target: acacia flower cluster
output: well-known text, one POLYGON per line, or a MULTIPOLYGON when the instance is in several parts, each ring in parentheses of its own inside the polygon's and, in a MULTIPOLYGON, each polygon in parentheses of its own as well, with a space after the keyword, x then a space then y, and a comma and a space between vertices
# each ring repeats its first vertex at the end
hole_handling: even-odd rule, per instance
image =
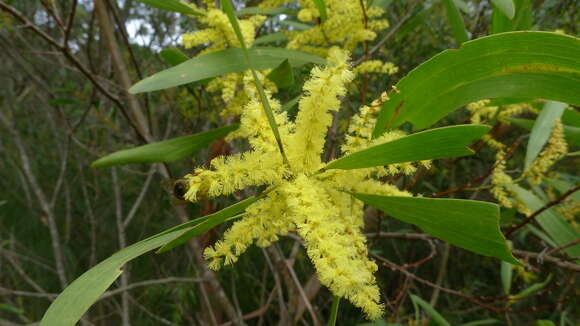
MULTIPOLYGON (((389 27, 388 20, 380 18, 384 12, 382 8, 375 6, 364 8, 366 2, 355 0, 324 0, 327 16, 326 21, 320 21, 320 13, 313 0, 299 0, 300 10, 297 17, 301 22, 313 24, 312 28, 290 32, 288 48, 297 49, 325 56, 328 51, 328 44, 341 44, 346 50, 351 51, 360 43, 374 40, 378 32, 389 27)), ((291 2, 287 0, 265 0, 259 6, 266 9, 279 7, 291 2)))
MULTIPOLYGON (((568 148, 564 135, 563 126, 560 120, 556 120, 555 124, 547 144, 542 151, 530 166, 523 172, 521 177, 515 180, 511 176, 506 173, 506 154, 507 146, 488 134, 481 138, 486 144, 496 151, 496 162, 491 177, 491 193, 503 207, 510 208, 515 206, 519 212, 525 215, 530 215, 531 211, 519 198, 510 186, 525 178, 533 185, 539 185, 550 168, 567 154, 568 148)), ((510 124, 509 118, 513 116, 528 112, 538 114, 538 110, 528 103, 522 103, 503 106, 489 106, 490 100, 483 100, 467 105, 467 109, 471 114, 471 123, 478 124, 496 119, 501 123, 510 124)))
MULTIPOLYGON (((364 311, 369 319, 378 319, 384 312, 374 274, 378 266, 369 258, 363 232, 363 203, 349 195, 354 192, 396 196, 411 196, 411 194, 376 179, 377 175, 398 171, 407 172, 415 168, 411 164, 353 170, 323 170, 322 156, 326 134, 332 119, 331 112, 339 110, 341 96, 346 95, 346 86, 353 78, 346 51, 333 47, 329 52, 328 60, 332 65, 325 67, 315 67, 311 73, 311 79, 305 83, 303 95, 299 103, 299 111, 295 121, 290 121, 277 100, 268 95, 290 165, 285 165, 267 121, 262 105, 255 97, 255 89, 246 87, 251 99, 242 112, 240 127, 233 136, 248 139, 250 151, 212 160, 210 169, 198 168, 184 178, 190 183, 185 198, 190 201, 229 194, 246 186, 267 185, 262 198, 248 207, 242 219, 235 222, 225 233, 224 238, 205 250, 204 255, 213 269, 232 264, 253 243, 265 247, 291 231, 297 232, 303 240, 307 253, 315 268, 320 282, 336 295, 345 298, 364 311)), ((370 133, 380 101, 369 107, 363 107, 353 120, 347 140, 343 148, 346 153, 404 136, 399 132, 393 132, 371 141, 370 133)), ((418 164, 429 165, 428 161, 418 164)))
MULTIPOLYGON (((222 10, 215 8, 212 1, 206 1, 207 9, 202 9, 192 5, 196 10, 205 14, 198 18, 199 22, 206 27, 190 33, 181 34, 182 43, 185 48, 191 48, 199 46, 204 46, 197 56, 233 47, 239 48, 240 44, 230 23, 226 14, 222 10)), ((212 79, 208 84, 206 90, 212 92, 221 93, 221 99, 225 105, 225 109, 220 113, 225 116, 241 114, 242 109, 249 99, 240 85, 244 85, 244 80, 252 74, 248 71, 244 73, 232 73, 212 79)), ((240 19, 239 24, 245 44, 251 47, 256 37, 256 30, 266 21, 266 16, 260 15, 252 15, 245 19, 240 19)), ((264 82, 265 87, 272 92, 277 92, 276 84, 266 79, 264 82)))

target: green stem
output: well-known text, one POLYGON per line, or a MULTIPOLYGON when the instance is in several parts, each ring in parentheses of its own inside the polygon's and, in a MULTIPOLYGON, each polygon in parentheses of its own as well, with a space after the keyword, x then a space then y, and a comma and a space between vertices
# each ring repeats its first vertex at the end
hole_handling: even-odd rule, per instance
POLYGON ((290 169, 290 165, 285 153, 278 128, 274 116, 273 112, 263 87, 259 80, 251 59, 240 28, 239 23, 235 15, 231 0, 221 0, 222 9, 225 11, 238 39, 248 66, 252 73, 263 107, 265 113, 267 117, 270 127, 272 130, 285 165, 290 169))
POLYGON ((333 299, 333 303, 332 303, 330 319, 329 320, 327 326, 334 326, 336 323, 338 314, 340 299, 338 296, 334 296, 333 299))

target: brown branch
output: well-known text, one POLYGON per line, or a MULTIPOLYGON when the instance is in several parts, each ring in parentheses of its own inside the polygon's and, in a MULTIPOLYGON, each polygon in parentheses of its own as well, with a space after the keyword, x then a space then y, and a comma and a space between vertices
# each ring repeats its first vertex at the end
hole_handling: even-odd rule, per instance
POLYGON ((206 280, 202 278, 190 278, 172 277, 168 277, 168 278, 148 280, 146 281, 136 282, 120 288, 113 290, 105 292, 98 300, 102 300, 122 293, 136 288, 148 286, 165 284, 170 283, 196 283, 205 282, 206 280))
POLYGON ((78 4, 78 0, 72 0, 72 4, 67 21, 67 24, 64 33, 64 39, 63 44, 67 45, 73 25, 76 12, 77 4, 78 4))
POLYGON ((514 255, 525 258, 535 258, 552 263, 562 268, 576 272, 580 272, 580 265, 572 263, 565 262, 564 260, 551 256, 540 253, 529 252, 515 249, 512 250, 514 255))
MULTIPOLYGON (((270 294, 265 304, 256 310, 247 314, 243 315, 242 318, 243 320, 247 320, 259 317, 266 313, 274 297, 274 294, 277 290, 278 284, 276 284, 270 294)), ((221 326, 231 326, 232 322, 231 321, 220 325, 221 326)))
POLYGON ((97 81, 97 77, 90 72, 71 52, 69 48, 64 44, 60 43, 43 31, 20 12, 11 6, 0 0, 0 8, 10 14, 50 44, 59 50, 81 73, 87 77, 92 84, 121 111, 121 113, 135 131, 140 139, 146 143, 146 139, 138 127, 131 118, 118 98, 108 91, 102 84, 97 81))
POLYGON ((575 186, 577 187, 572 188, 554 200, 546 204, 541 208, 537 210, 523 221, 519 224, 511 228, 506 232, 505 237, 508 238, 516 231, 519 229, 535 220, 535 218, 548 209, 560 203, 575 192, 580 190, 580 186, 575 186))
MULTIPOLYGON (((544 254, 514 249, 512 251, 516 256, 523 257, 529 257, 543 259, 543 260, 554 264, 562 268, 576 272, 580 271, 580 265, 569 263, 562 259, 544 254)), ((368 238, 375 238, 396 239, 419 240, 426 240, 433 239, 432 235, 427 234, 415 233, 396 233, 382 232, 380 233, 368 233, 364 235, 368 238)), ((568 243, 562 247, 572 246, 572 243, 568 243)))
POLYGON ((459 291, 451 289, 445 288, 425 279, 419 277, 400 266, 391 262, 385 258, 381 256, 371 253, 371 256, 376 259, 380 262, 385 266, 392 270, 396 270, 415 280, 419 282, 440 290, 440 291, 455 295, 463 298, 482 307, 496 312, 500 311, 500 308, 495 307, 484 303, 479 300, 479 299, 466 295, 459 291))
MULTIPOLYGON (((446 190, 427 196, 429 198, 437 198, 448 194, 457 192, 465 190, 470 190, 470 187, 474 184, 484 180, 488 178, 492 174, 495 169, 501 162, 501 161, 495 164, 483 175, 477 177, 469 181, 465 184, 461 186, 446 190)), ((517 141, 512 144, 506 153, 502 161, 507 160, 512 155, 514 151, 523 141, 524 137, 520 137, 517 141)))
POLYGON ((552 249, 546 252, 546 255, 553 255, 553 254, 565 249, 569 248, 575 245, 580 244, 580 238, 579 238, 568 243, 552 249))
POLYGON ((9 288, 0 287, 0 296, 9 295, 22 296, 27 297, 46 298, 52 301, 53 300, 59 295, 55 293, 38 292, 24 291, 8 289, 9 288))
POLYGON ((61 246, 61 242, 55 214, 45 194, 41 188, 37 178, 32 169, 28 152, 19 134, 9 119, 8 119, 0 109, 0 122, 8 131, 12 137, 12 140, 18 149, 21 161, 21 166, 28 182, 29 182, 43 213, 46 217, 49 230, 57 274, 61 285, 63 289, 66 287, 67 283, 64 254, 61 246))
POLYGON ((130 110, 134 119, 140 135, 142 135, 147 142, 151 142, 152 140, 151 134, 147 120, 142 110, 139 102, 135 95, 130 94, 128 91, 132 83, 115 37, 111 22, 108 15, 106 4, 106 0, 94 0, 95 13, 102 33, 103 39, 109 51, 117 78, 120 84, 122 92, 127 101, 130 110))
POLYGON ((357 66, 363 62, 375 52, 381 48, 400 28, 410 17, 415 7, 420 1, 413 1, 412 5, 407 12, 404 17, 399 20, 396 25, 392 27, 386 35, 368 52, 368 55, 362 57, 353 63, 353 66, 357 66))

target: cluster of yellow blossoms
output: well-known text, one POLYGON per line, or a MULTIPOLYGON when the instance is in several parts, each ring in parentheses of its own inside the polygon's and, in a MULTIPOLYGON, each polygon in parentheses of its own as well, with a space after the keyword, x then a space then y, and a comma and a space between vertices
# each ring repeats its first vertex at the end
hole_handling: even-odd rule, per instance
MULTIPOLYGON (((351 170, 324 170, 325 163, 321 160, 326 134, 332 119, 331 112, 339 109, 341 96, 346 95, 346 86, 353 78, 346 52, 337 48, 330 48, 328 60, 332 65, 324 68, 316 67, 311 71, 311 79, 304 84, 304 94, 299 103, 299 111, 295 121, 290 121, 277 100, 268 95, 280 133, 289 164, 285 164, 278 149, 261 103, 255 99, 255 89, 247 87, 248 95, 251 99, 242 112, 240 127, 233 137, 243 137, 249 141, 250 150, 243 153, 213 159, 210 169, 198 169, 185 177, 189 184, 189 189, 185 196, 187 200, 194 201, 203 198, 229 194, 247 186, 264 185, 268 186, 259 200, 248 207, 243 218, 235 222, 225 233, 223 238, 203 253, 213 269, 236 262, 237 258, 254 242, 259 246, 267 246, 290 231, 296 231, 303 240, 308 255, 316 269, 319 280, 337 296, 345 298, 364 311, 369 319, 378 319, 384 312, 374 274, 378 266, 368 258, 366 240, 363 234, 363 203, 351 196, 351 192, 369 193, 396 196, 412 196, 408 192, 400 190, 394 186, 375 179, 386 167, 351 170)), ((363 149, 368 146, 402 137, 402 133, 394 132, 376 140, 371 140, 370 133, 380 101, 369 107, 364 107, 354 119, 344 148, 345 152, 363 149)), ((412 168, 399 166, 393 170, 406 172, 412 168)))
MULTIPOLYGON (((198 53, 198 56, 232 47, 240 48, 240 44, 230 23, 227 16, 222 10, 214 8, 213 1, 206 1, 207 9, 203 9, 193 6, 195 10, 203 13, 204 15, 197 18, 201 24, 208 27, 190 33, 182 34, 182 43, 185 48, 191 48, 202 45, 205 48, 198 53)), ((243 107, 249 100, 244 91, 242 86, 252 74, 248 71, 244 73, 232 73, 221 77, 215 78, 208 83, 206 90, 210 92, 221 92, 221 98, 226 108, 220 113, 225 116, 241 114, 243 107)), ((266 21, 266 16, 260 15, 253 15, 248 18, 239 20, 240 27, 245 44, 250 48, 255 40, 256 30, 266 21)), ((277 92, 276 85, 272 82, 268 80, 264 80, 264 86, 272 92, 277 92)))
MULTIPOLYGON (((320 21, 320 14, 313 1, 307 0, 299 0, 300 9, 296 17, 303 22, 314 23, 311 28, 304 30, 297 30, 285 32, 290 37, 286 48, 327 56, 330 45, 338 45, 344 49, 351 51, 363 42, 371 41, 376 38, 376 33, 389 27, 388 21, 380 18, 384 13, 383 9, 375 6, 363 8, 365 2, 354 0, 325 0, 327 16, 325 21, 320 21)), ((204 47, 197 55, 201 55, 233 47, 241 47, 225 13, 216 7, 212 0, 204 0, 205 9, 189 4, 197 11, 202 12, 202 16, 196 18, 204 28, 190 33, 182 34, 182 43, 185 48, 204 47)), ((206 91, 220 93, 225 109, 220 113, 224 116, 241 115, 244 106, 249 100, 243 88, 247 73, 233 73, 211 80, 207 86, 206 91)), ((260 15, 248 15, 247 19, 239 19, 240 28, 246 45, 251 47, 256 37, 256 30, 262 26, 266 20, 266 16, 260 15)), ((359 74, 373 73, 390 74, 395 74, 399 70, 393 63, 376 60, 368 60, 363 62, 354 69, 354 73, 359 74)), ((265 0, 260 5, 261 9, 271 9, 290 4, 296 1, 278 0, 265 0)), ((276 85, 269 80, 265 80, 265 86, 272 94, 277 92, 276 85)))
MULTIPOLYGON (((550 167, 565 156, 568 149, 563 130, 563 125, 559 119, 555 123, 547 144, 542 151, 534 161, 522 174, 521 178, 515 180, 506 173, 506 145, 498 141, 488 134, 483 136, 482 140, 492 148, 496 150, 496 163, 491 178, 492 187, 491 192, 501 205, 508 208, 512 207, 514 203, 519 212, 526 215, 531 214, 529 208, 519 200, 517 194, 511 190, 510 185, 516 183, 521 179, 526 178, 533 185, 538 185, 546 175, 550 167)), ((538 114, 538 110, 528 103, 508 105, 504 107, 494 106, 489 106, 489 100, 483 100, 466 105, 471 114, 471 123, 478 124, 495 119, 502 123, 508 123, 511 116, 527 112, 538 114)))
MULTIPOLYGON (((297 0, 301 8, 297 16, 300 21, 307 23, 314 23, 312 28, 304 30, 290 32, 288 48, 297 49, 325 56, 330 44, 339 44, 345 49, 351 51, 360 43, 374 40, 377 32, 389 28, 388 20, 378 18, 384 13, 382 8, 374 6, 363 8, 367 1, 349 0, 324 0, 327 16, 326 21, 320 21, 320 13, 313 0, 297 0)), ((259 4, 261 8, 269 9, 278 7, 291 2, 282 0, 267 0, 259 4)))

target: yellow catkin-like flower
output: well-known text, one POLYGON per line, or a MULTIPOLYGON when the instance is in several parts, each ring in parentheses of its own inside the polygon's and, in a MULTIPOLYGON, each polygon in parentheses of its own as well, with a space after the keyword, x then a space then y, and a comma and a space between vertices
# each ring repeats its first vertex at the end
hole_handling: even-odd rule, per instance
MULTIPOLYGON (((366 8, 367 26, 365 27, 364 16, 360 0, 325 0, 327 19, 306 30, 288 32, 289 38, 288 48, 301 50, 325 56, 328 50, 328 44, 338 44, 346 50, 351 51, 361 42, 374 40, 378 32, 389 27, 388 21, 380 18, 384 12, 382 8, 374 6, 366 8)), ((318 19, 320 14, 313 0, 299 0, 300 8, 298 19, 304 22, 310 22, 318 19)), ((266 9, 279 7, 292 1, 267 0, 260 4, 261 8, 266 9)))
POLYGON ((498 114, 497 118, 499 122, 509 123, 508 119, 513 116, 528 112, 534 113, 538 114, 538 110, 528 103, 520 103, 518 104, 514 104, 505 106, 498 114))
POLYGON ((492 187, 491 190, 492 195, 496 198, 501 206, 508 208, 515 207, 521 213, 528 216, 532 213, 525 203, 523 203, 515 192, 511 190, 510 184, 511 185, 515 184, 515 181, 505 172, 506 166, 505 158, 506 154, 501 148, 496 155, 496 161, 494 169, 492 173, 491 180, 492 187))
POLYGON ((572 198, 570 198, 557 208, 558 213, 560 213, 576 230, 580 230, 579 224, 580 220, 580 201, 576 200, 572 198))
POLYGON ((492 186, 491 191, 492 194, 498 201, 503 207, 509 208, 513 207, 508 190, 506 189, 506 185, 514 183, 513 179, 505 172, 506 168, 505 156, 505 152, 503 150, 499 150, 496 155, 496 163, 494 169, 492 173, 491 182, 492 186))
POLYGON ((530 166, 523 174, 528 177, 530 182, 534 185, 539 185, 549 168, 566 155, 568 151, 568 147, 565 138, 562 124, 560 120, 557 120, 551 134, 547 145, 530 166))
POLYGON ((189 188, 184 198, 190 201, 196 201, 200 198, 216 197, 222 195, 230 194, 247 186, 251 186, 267 184, 272 184, 280 180, 288 174, 282 163, 282 159, 280 155, 264 155, 262 152, 251 151, 240 154, 233 155, 226 157, 219 157, 211 161, 212 170, 196 169, 193 174, 189 174, 184 177, 188 182, 189 188))
MULTIPOLYGON (((227 136, 227 141, 237 138, 247 138, 252 148, 256 151, 264 153, 275 153, 272 155, 279 155, 278 148, 274 135, 271 129, 261 102, 254 97, 245 107, 242 113, 239 129, 227 136)), ((270 105, 282 139, 287 140, 293 128, 293 124, 288 121, 286 112, 282 112, 280 104, 278 100, 268 97, 270 105)))
POLYGON ((370 319, 377 319, 381 317, 383 312, 383 307, 380 303, 380 293, 373 274, 377 269, 377 265, 369 260, 364 237, 359 226, 341 221, 340 211, 334 203, 323 185, 314 179, 301 175, 292 182, 288 183, 281 188, 287 199, 288 210, 300 236, 304 239, 307 252, 317 271, 320 282, 327 287, 337 296, 346 298, 365 312, 370 319))
POLYGON ((498 113, 499 107, 497 106, 488 106, 490 101, 486 99, 471 103, 466 106, 467 110, 471 113, 471 124, 480 124, 490 120, 498 113))
POLYGON ((373 73, 379 73, 392 75, 398 72, 398 68, 393 63, 387 62, 383 62, 379 60, 370 60, 363 62, 354 69, 354 72, 358 74, 373 73))
POLYGON ((287 234, 289 230, 295 228, 293 224, 283 212, 286 211, 286 204, 283 198, 278 191, 274 190, 268 194, 267 198, 258 201, 246 209, 246 213, 243 219, 236 221, 225 233, 222 240, 215 243, 213 247, 206 248, 204 252, 204 257, 210 262, 209 267, 217 271, 221 266, 233 264, 237 259, 252 243, 256 242, 259 247, 267 247, 273 242, 277 241, 279 236, 283 236, 287 234))
MULTIPOLYGON (((182 34, 182 43, 185 48, 189 48, 203 45, 204 49, 197 55, 201 55, 233 47, 240 47, 240 44, 226 14, 212 5, 208 5, 208 9, 205 11, 197 9, 206 13, 204 17, 198 17, 199 22, 208 27, 189 33, 182 34)), ((246 93, 246 89, 254 82, 245 83, 249 72, 242 72, 240 73, 233 73, 218 77, 210 81, 206 89, 210 92, 216 92, 221 93, 221 98, 226 108, 219 113, 223 116, 240 115, 244 105, 248 102, 249 98, 246 93)), ((259 15, 254 15, 246 19, 240 19, 239 23, 243 38, 247 47, 251 47, 256 35, 256 29, 260 27, 264 22, 267 17, 259 15)), ((275 84, 269 80, 264 78, 263 82, 265 88, 273 93, 277 91, 275 84)))
POLYGON ((331 111, 338 111, 340 104, 338 97, 346 94, 346 84, 352 80, 353 74, 349 69, 347 53, 337 48, 332 48, 327 59, 335 65, 324 68, 315 67, 312 71, 312 78, 305 83, 303 88, 306 95, 301 98, 299 104, 299 112, 296 119, 296 131, 290 138, 289 143, 288 157, 293 169, 299 172, 318 169, 322 166, 321 158, 326 132, 332 121, 331 111))
MULTIPOLYGON (((332 49, 329 58, 334 66, 312 69, 312 77, 304 86, 306 93, 300 102, 296 123, 288 120, 286 113, 281 111, 280 104, 267 93, 289 159, 291 170, 286 167, 278 150, 261 103, 256 99, 257 95, 252 87, 245 88, 249 101, 242 111, 239 129, 227 138, 246 138, 250 145, 250 151, 212 160, 210 169, 198 169, 184 178, 189 181, 189 189, 184 198, 191 201, 228 194, 248 186, 267 185, 264 197, 246 208, 244 215, 225 232, 223 238, 203 252, 212 269, 216 270, 225 265, 232 265, 250 245, 267 246, 291 231, 296 231, 304 241, 304 247, 315 268, 319 279, 333 294, 346 299, 364 311, 367 317, 372 320, 380 318, 384 312, 374 274, 378 266, 369 259, 365 238, 362 232, 364 225, 364 204, 349 194, 353 192, 368 193, 392 196, 412 196, 412 194, 389 184, 373 179, 392 166, 353 170, 319 170, 324 164, 320 161, 325 134, 330 122, 330 111, 337 111, 340 103, 337 97, 346 94, 345 86, 352 78, 347 61, 349 55, 341 50, 332 49)), ((385 93, 369 107, 363 107, 360 114, 353 119, 349 137, 361 140, 356 144, 351 140, 350 150, 357 150, 404 136, 403 132, 391 132, 375 140, 371 139, 372 124, 381 104, 389 98, 385 93)), ((416 169, 410 162, 395 166, 396 171, 416 169)), ((427 167, 430 162, 419 162, 427 167)))
MULTIPOLYGON (((368 147, 377 145, 392 141, 406 136, 405 132, 398 130, 391 131, 382 135, 376 139, 372 139, 372 132, 376 123, 376 115, 380 110, 383 103, 388 100, 388 96, 385 91, 379 99, 375 100, 370 106, 365 106, 361 107, 360 112, 352 117, 348 130, 348 134, 345 138, 345 142, 341 147, 342 151, 347 154, 364 149, 368 147)), ((391 164, 385 167, 379 167, 372 169, 379 176, 395 175, 400 173, 410 175, 416 171, 416 165, 418 164, 428 169, 431 167, 431 161, 427 160, 426 161, 391 164)))
POLYGON ((303 9, 299 11, 298 15, 298 19, 301 21, 305 22, 309 22, 313 20, 316 17, 313 10, 311 9, 303 9))
MULTIPOLYGON (((206 15, 198 18, 200 22, 209 27, 190 33, 182 34, 182 42, 185 48, 189 48, 201 45, 208 45, 201 53, 208 53, 223 49, 228 46, 233 47, 240 47, 240 44, 226 14, 222 10, 211 8, 204 13, 206 15)), ((239 20, 240 29, 246 45, 250 48, 255 38, 255 29, 262 25, 266 18, 265 16, 256 15, 246 19, 239 20)))

